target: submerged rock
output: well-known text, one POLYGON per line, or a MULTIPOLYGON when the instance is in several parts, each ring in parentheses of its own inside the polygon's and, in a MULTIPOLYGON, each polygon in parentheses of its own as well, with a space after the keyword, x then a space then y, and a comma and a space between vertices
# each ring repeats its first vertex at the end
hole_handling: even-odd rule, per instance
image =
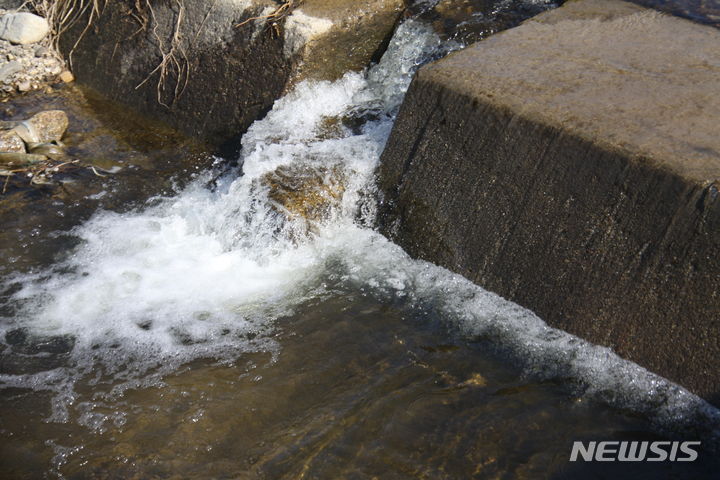
POLYGON ((8 331, 5 336, 6 343, 19 353, 28 354, 47 353, 58 354, 69 353, 74 348, 75 338, 69 335, 40 336, 31 334, 27 328, 19 327, 8 331))
POLYGON ((559 6, 563 2, 559 0, 544 0, 532 2, 524 0, 509 0, 502 2, 494 0, 439 0, 432 8, 428 8, 418 1, 411 9, 425 10, 419 15, 423 20, 431 24, 434 30, 444 39, 451 39, 466 45, 476 42, 498 32, 518 25, 524 20, 536 15, 547 9, 559 6))
POLYGON ((16 166, 32 164, 38 163, 47 160, 47 156, 38 154, 18 153, 12 153, 2 152, 0 155, 0 165, 11 165, 16 166))
POLYGON ((28 145, 31 154, 42 155, 52 159, 57 160, 65 156, 66 152, 59 146, 55 144, 51 143, 40 143, 28 145))
MULTIPOLYGON (((37 164, 51 159, 56 160, 64 159, 66 155, 59 143, 67 128, 69 122, 66 113, 57 109, 38 113, 26 121, 0 121, 0 165, 7 166, 21 166, 37 164)), ((3 176, 12 176, 12 172, 8 171, 3 176)))
POLYGON ((45 337, 32 335, 27 328, 15 328, 5 333, 5 343, 11 348, 0 355, 0 373, 16 375, 31 374, 54 369, 66 365, 68 354, 73 350, 75 343, 75 338, 68 335, 47 336, 45 337))
POLYGON ((264 175, 260 180, 261 184, 268 188, 268 197, 273 208, 277 211, 293 219, 301 219, 313 224, 327 219, 333 209, 339 207, 343 195, 345 191, 345 178, 339 168, 299 166, 282 166, 275 170, 264 175))
POLYGON ((50 110, 38 113, 29 119, 27 123, 33 128, 37 139, 34 143, 42 143, 59 142, 67 129, 69 122, 67 114, 60 110, 50 110))
POLYGON ((26 12, 4 14, 0 19, 0 38, 15 44, 29 44, 41 41, 49 32, 50 28, 48 22, 42 17, 26 12))
POLYGON ((66 113, 60 110, 51 110, 38 113, 26 121, 20 122, 11 131, 15 133, 28 145, 55 142, 59 142, 67 129, 69 121, 66 113))
POLYGON ((81 163, 79 159, 69 156, 60 140, 64 135, 69 123, 67 114, 60 110, 50 110, 37 113, 28 120, 20 121, 0 121, 0 175, 3 179, 0 194, 5 194, 8 188, 26 187, 54 187, 66 183, 68 173, 80 169, 87 169, 97 176, 103 177, 108 173, 115 173, 93 165, 81 163))
POLYGON ((0 152, 24 153, 26 152, 25 145, 21 137, 15 131, 11 130, 2 130, 0 133, 0 152))
POLYGON ((479 373, 473 373, 468 379, 460 384, 461 386, 472 387, 483 387, 487 386, 487 380, 484 376, 479 373))

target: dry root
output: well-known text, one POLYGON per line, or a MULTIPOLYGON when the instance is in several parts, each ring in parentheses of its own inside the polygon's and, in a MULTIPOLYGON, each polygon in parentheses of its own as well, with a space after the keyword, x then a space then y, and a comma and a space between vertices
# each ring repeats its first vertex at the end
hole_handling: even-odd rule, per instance
POLYGON ((235 25, 238 28, 243 26, 251 22, 259 20, 269 20, 268 27, 273 29, 273 30, 277 35, 279 32, 279 22, 284 18, 291 13, 293 9, 299 6, 303 0, 285 0, 272 12, 267 15, 263 15, 249 18, 235 25))
POLYGON ((140 0, 136 0, 134 16, 141 24, 142 29, 146 29, 149 23, 153 25, 151 33, 157 43, 161 58, 160 63, 134 88, 139 89, 151 79, 155 74, 159 74, 156 90, 158 103, 168 108, 170 107, 163 101, 163 94, 167 89, 170 76, 175 75, 175 85, 173 89, 173 102, 179 99, 188 83, 190 72, 188 57, 182 45, 181 29, 185 16, 185 8, 183 0, 173 0, 177 6, 177 15, 169 44, 165 42, 158 32, 158 24, 155 13, 149 0, 144 0, 144 9, 140 0))
POLYGON ((51 43, 54 49, 59 52, 59 42, 62 35, 84 17, 87 15, 87 22, 83 30, 77 39, 70 52, 70 56, 84 35, 101 13, 105 0, 26 0, 24 5, 28 5, 40 15, 46 18, 51 28, 51 43))

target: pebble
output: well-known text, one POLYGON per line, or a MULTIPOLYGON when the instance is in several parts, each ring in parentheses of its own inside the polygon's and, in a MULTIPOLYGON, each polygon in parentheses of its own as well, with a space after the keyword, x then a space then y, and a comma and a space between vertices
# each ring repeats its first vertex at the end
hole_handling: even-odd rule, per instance
POLYGON ((0 131, 0 152, 22 153, 26 153, 25 144, 20 136, 16 132, 9 130, 0 131))
POLYGON ((59 74, 59 78, 62 82, 66 83, 70 83, 74 81, 74 76, 70 71, 66 70, 59 74))
MULTIPOLYGON (((0 38, 0 102, 20 92, 26 92, 29 83, 30 90, 39 89, 45 89, 49 84, 58 82, 58 77, 66 68, 65 64, 57 53, 49 46, 34 44, 14 44, 0 38)), ((0 8, 0 20, 13 12, 0 8)), ((0 0, 0 6, 4 3, 0 0)))
POLYGON ((23 67, 21 63, 17 61, 13 61, 0 66, 0 80, 4 82, 17 73, 22 71, 23 67))
POLYGON ((49 110, 38 113, 30 118, 27 122, 36 135, 37 143, 46 143, 61 140, 68 126, 69 120, 67 114, 60 110, 49 110))

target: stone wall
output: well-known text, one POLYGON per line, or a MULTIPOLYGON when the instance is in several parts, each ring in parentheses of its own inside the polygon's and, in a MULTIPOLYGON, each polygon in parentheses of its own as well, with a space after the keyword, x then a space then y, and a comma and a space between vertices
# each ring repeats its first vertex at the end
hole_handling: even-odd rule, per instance
POLYGON ((384 153, 378 177, 384 196, 381 206, 381 230, 413 255, 441 265, 540 314, 549 324, 616 350, 619 354, 692 390, 720 406, 720 134, 720 31, 619 1, 577 0, 421 69, 414 79, 384 153))
POLYGON ((121 0, 105 2, 101 12, 86 30, 87 16, 61 37, 61 48, 70 61, 77 80, 106 96, 166 122, 188 134, 216 143, 237 137, 255 120, 263 115, 292 83, 303 78, 333 79, 348 69, 364 68, 383 46, 404 7, 403 0, 305 0, 293 9, 277 10, 282 3, 268 0, 121 0))

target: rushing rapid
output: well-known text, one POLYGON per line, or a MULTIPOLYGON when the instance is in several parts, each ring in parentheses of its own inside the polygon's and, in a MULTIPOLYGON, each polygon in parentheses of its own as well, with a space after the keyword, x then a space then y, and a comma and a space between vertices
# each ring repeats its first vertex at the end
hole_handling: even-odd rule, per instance
POLYGON ((2 386, 52 392, 51 422, 75 421, 99 433, 110 423, 123 424, 123 411, 104 412, 102 404, 122 397, 128 390, 161 385, 166 375, 197 359, 211 359, 230 364, 244 354, 261 352, 282 356, 283 344, 276 339, 277 321, 312 299, 331 297, 341 291, 360 291, 387 304, 399 303, 439 317, 449 330, 466 338, 481 339, 522 367, 529 378, 565 379, 581 394, 645 415, 662 428, 693 428, 699 424, 709 439, 717 434, 720 414, 701 399, 605 349, 549 327, 534 314, 436 266, 409 258, 402 250, 374 231, 376 194, 373 176, 401 101, 417 66, 447 53, 458 45, 442 41, 429 27, 410 19, 400 26, 381 62, 363 73, 351 72, 335 82, 302 82, 244 135, 237 169, 206 171, 175 196, 152 199, 145 207, 129 213, 100 212, 73 232, 82 244, 48 272, 15 275, 3 281, 14 286, 15 316, 3 320, 2 334, 9 342, 18 337, 61 343, 62 362, 41 371, 0 374, 2 386), (309 209, 307 197, 291 197, 301 208, 282 202, 283 174, 306 175, 317 210, 309 209), (77 392, 78 381, 96 386, 92 399, 77 392))

